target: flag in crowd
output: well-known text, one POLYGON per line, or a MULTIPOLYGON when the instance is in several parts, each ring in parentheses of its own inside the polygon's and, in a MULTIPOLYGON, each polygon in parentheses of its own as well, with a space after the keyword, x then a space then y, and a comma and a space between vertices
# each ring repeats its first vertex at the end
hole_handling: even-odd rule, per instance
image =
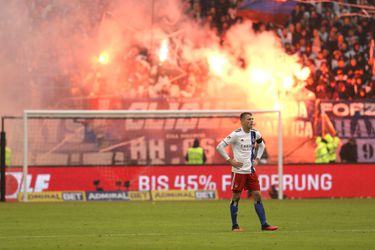
POLYGON ((289 18, 289 16, 297 2, 293 0, 245 0, 241 5, 238 11, 238 15, 243 17, 245 19, 249 19, 255 21, 270 22, 281 25, 285 23, 289 18))

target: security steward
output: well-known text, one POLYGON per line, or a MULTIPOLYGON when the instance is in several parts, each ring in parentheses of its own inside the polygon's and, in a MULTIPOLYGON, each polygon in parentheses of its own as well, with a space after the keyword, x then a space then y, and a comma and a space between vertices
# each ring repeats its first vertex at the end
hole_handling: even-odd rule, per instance
POLYGON ((194 141, 193 146, 189 148, 185 156, 185 159, 189 165, 200 165, 205 163, 207 159, 204 150, 200 145, 199 139, 195 138, 194 141))
POLYGON ((329 163, 330 161, 328 149, 327 144, 327 140, 319 136, 316 139, 315 144, 316 142, 315 157, 315 163, 329 163))

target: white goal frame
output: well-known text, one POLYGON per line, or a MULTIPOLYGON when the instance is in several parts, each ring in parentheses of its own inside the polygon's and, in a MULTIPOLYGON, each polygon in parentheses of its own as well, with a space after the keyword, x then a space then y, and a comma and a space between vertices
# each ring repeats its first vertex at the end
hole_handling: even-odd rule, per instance
POLYGON ((24 143, 23 176, 23 201, 28 202, 27 193, 28 157, 28 118, 92 118, 90 119, 116 118, 132 119, 139 118, 165 118, 163 119, 172 118, 225 118, 223 117, 233 118, 244 112, 250 112, 254 114, 259 113, 276 113, 278 116, 278 177, 279 181, 278 196, 279 201, 283 199, 283 156, 282 133, 282 115, 281 110, 273 110, 25 110, 23 114, 24 143))

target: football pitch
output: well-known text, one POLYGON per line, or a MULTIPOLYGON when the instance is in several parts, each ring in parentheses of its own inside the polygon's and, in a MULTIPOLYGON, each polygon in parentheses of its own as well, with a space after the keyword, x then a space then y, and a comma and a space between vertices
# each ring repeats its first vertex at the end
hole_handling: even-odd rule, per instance
POLYGON ((264 202, 269 223, 280 226, 279 231, 269 232, 262 232, 252 202, 248 200, 240 200, 238 220, 244 232, 232 233, 229 211, 229 201, 155 202, 109 202, 23 203, 0 203, 0 249, 137 249, 304 249, 375 249, 375 199, 307 199, 305 200, 268 200, 264 202))

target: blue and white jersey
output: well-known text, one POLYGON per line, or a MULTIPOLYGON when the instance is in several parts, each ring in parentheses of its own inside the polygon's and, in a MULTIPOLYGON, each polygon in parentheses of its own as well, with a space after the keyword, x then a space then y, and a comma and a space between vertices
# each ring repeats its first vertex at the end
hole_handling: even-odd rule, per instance
POLYGON ((242 167, 238 169, 232 166, 232 172, 237 173, 250 173, 255 172, 255 168, 253 166, 252 162, 255 158, 255 145, 256 141, 262 138, 260 132, 252 128, 248 134, 241 128, 235 130, 222 141, 227 145, 231 145, 233 152, 234 156, 234 160, 244 163, 242 167))

